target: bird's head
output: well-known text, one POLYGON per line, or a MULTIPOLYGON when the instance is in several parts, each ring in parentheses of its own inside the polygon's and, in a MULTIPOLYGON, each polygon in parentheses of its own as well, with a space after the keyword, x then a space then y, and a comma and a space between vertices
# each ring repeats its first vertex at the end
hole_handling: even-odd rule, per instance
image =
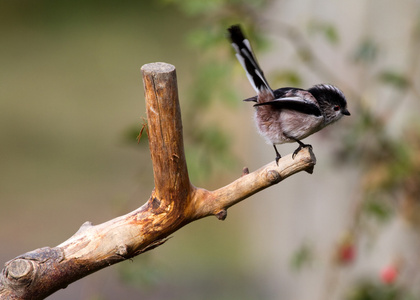
POLYGON ((338 121, 343 115, 350 116, 350 113, 347 108, 347 102, 345 97, 342 91, 336 87, 332 85, 326 84, 319 84, 314 86, 308 90, 315 98, 318 102, 320 106, 325 119, 326 125, 338 121))

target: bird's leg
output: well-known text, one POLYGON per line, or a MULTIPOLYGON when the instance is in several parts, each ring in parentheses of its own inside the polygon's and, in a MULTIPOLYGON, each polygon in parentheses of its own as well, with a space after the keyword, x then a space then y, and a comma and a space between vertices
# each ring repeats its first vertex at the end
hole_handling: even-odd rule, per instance
POLYGON ((312 149, 312 145, 308 144, 305 144, 299 140, 291 136, 285 134, 285 136, 289 139, 291 139, 295 141, 299 144, 299 147, 293 152, 292 156, 293 160, 295 157, 302 148, 304 148, 308 147, 312 149))
POLYGON ((278 162, 281 157, 281 156, 276 147, 274 143, 273 145, 274 149, 276 153, 276 158, 275 158, 277 166, 278 166, 278 162))
POLYGON ((305 144, 303 143, 299 140, 291 137, 291 139, 295 140, 299 145, 299 147, 293 152, 292 156, 293 160, 295 157, 302 148, 304 148, 308 147, 312 149, 312 145, 308 144, 305 144))

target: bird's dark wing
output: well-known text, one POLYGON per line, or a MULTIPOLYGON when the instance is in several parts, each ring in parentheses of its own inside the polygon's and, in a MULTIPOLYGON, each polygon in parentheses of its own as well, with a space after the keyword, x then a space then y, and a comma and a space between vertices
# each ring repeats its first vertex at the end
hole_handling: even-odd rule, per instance
POLYGON ((276 99, 275 100, 262 103, 258 103, 253 106, 261 106, 268 105, 273 107, 277 109, 287 109, 296 111, 305 114, 317 116, 317 117, 322 115, 321 111, 319 107, 316 103, 306 101, 299 97, 286 97, 282 98, 276 99))

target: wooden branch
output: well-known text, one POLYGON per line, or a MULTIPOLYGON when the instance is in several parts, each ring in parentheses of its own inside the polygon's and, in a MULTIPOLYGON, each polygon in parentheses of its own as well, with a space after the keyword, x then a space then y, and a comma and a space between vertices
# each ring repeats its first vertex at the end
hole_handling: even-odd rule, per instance
POLYGON ((305 147, 293 160, 290 155, 281 158, 278 166, 273 162, 252 173, 245 171, 241 177, 226 186, 214 191, 194 187, 189 180, 183 145, 182 126, 178 97, 175 67, 160 62, 142 66, 148 120, 149 144, 153 166, 155 186, 148 201, 141 207, 125 215, 95 226, 88 222, 84 223, 74 235, 61 244, 53 248, 48 247, 37 249, 19 256, 6 263, 0 277, 0 299, 42 299, 73 282, 103 268, 135 256, 163 244, 168 236, 188 223, 213 214, 220 220, 226 219, 227 208, 268 187, 273 185, 302 170, 312 173, 316 160, 310 149, 305 147))
POLYGON ((314 154, 310 148, 303 148, 293 160, 291 153, 280 160, 278 166, 274 161, 251 173, 245 174, 235 181, 226 186, 211 192, 201 189, 195 189, 196 195, 192 198, 194 219, 197 219, 211 215, 214 215, 222 220, 226 217, 226 210, 233 205, 268 187, 278 183, 288 177, 296 173, 304 170, 311 174, 316 161, 314 154))
POLYGON ((191 185, 189 179, 184 151, 181 116, 178 97, 176 73, 174 66, 163 63, 153 63, 142 66, 142 69, 145 92, 147 114, 148 120, 149 144, 153 165, 155 189, 155 196, 170 205, 175 200, 171 198, 179 199, 175 204, 182 206, 190 193, 191 185))

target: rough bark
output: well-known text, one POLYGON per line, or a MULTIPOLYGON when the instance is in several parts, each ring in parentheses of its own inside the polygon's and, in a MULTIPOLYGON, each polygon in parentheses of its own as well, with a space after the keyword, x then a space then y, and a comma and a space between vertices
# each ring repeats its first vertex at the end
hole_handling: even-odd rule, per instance
POLYGON ((290 154, 282 158, 277 165, 273 162, 251 173, 244 171, 241 177, 228 185, 214 191, 194 187, 190 182, 184 153, 181 116, 178 98, 176 73, 174 66, 164 63, 153 63, 142 66, 142 70, 145 93, 148 123, 149 144, 153 166, 155 188, 147 202, 139 208, 127 214, 95 226, 89 222, 84 223, 74 235, 58 246, 41 248, 21 255, 7 262, 0 276, 0 299, 42 299, 73 282, 103 268, 133 257, 141 253, 154 248, 164 243, 169 235, 189 223, 204 217, 214 215, 222 221, 227 215, 227 208, 268 187, 278 183, 289 176, 303 170, 312 173, 316 160, 310 148, 304 148, 293 160, 290 154))

